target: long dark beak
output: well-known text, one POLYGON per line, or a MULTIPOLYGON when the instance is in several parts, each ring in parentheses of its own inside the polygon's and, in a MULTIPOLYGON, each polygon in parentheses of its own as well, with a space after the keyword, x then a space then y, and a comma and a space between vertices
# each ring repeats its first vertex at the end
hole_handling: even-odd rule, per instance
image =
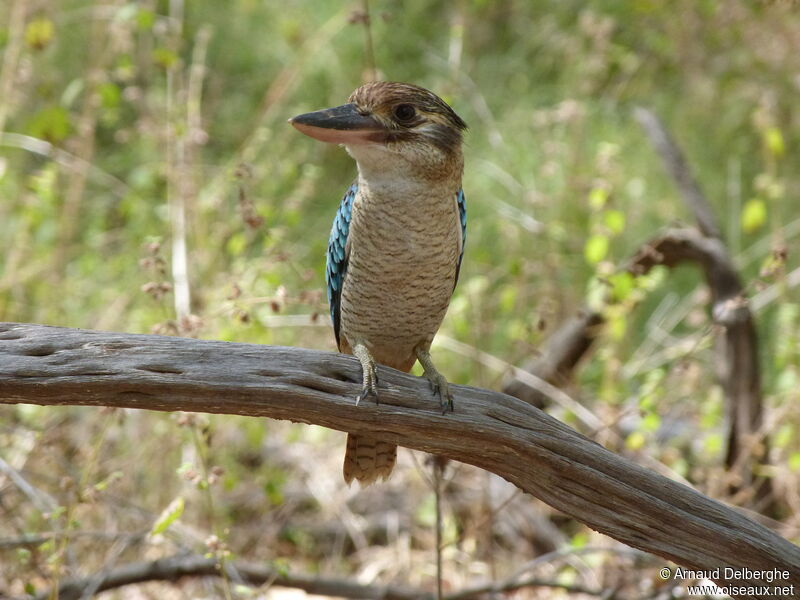
POLYGON ((360 114, 355 104, 349 103, 344 105, 303 114, 294 117, 288 120, 297 130, 311 137, 324 142, 340 144, 354 144, 374 142, 380 142, 385 136, 386 130, 384 126, 372 116, 360 114))

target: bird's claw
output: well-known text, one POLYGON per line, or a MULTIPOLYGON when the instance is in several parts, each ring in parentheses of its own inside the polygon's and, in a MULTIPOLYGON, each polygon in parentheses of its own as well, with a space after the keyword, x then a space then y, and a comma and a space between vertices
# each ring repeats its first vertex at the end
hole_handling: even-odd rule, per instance
POLYGON ((449 388, 449 384, 445 377, 437 372, 437 373, 430 375, 425 374, 429 381, 432 392, 434 396, 439 396, 440 406, 443 415, 449 412, 454 412, 454 403, 452 394, 449 388))
POLYGON ((361 393, 356 396, 356 407, 363 400, 370 397, 374 397, 377 405, 379 402, 377 387, 378 383, 377 368, 374 360, 365 345, 358 344, 354 349, 354 353, 361 363, 363 376, 363 383, 361 393))
POLYGON ((356 397, 356 406, 358 406, 361 401, 369 398, 374 397, 376 405, 379 404, 379 397, 377 389, 377 375, 374 371, 369 379, 365 374, 362 390, 356 397))
POLYGON ((417 348, 416 353, 417 358, 422 366, 424 371, 424 375, 430 383, 433 394, 439 396, 440 404, 443 415, 454 410, 454 403, 452 394, 450 390, 449 384, 445 377, 438 372, 434 365, 430 355, 427 349, 417 348))

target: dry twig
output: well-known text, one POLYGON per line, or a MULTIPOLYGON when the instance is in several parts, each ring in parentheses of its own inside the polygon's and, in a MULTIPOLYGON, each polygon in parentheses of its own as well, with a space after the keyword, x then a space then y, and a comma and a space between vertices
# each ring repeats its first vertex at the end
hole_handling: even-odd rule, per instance
MULTIPOLYGON (((416 589, 402 587, 361 584, 348 579, 285 573, 269 566, 243 562, 226 563, 227 576, 233 581, 253 586, 265 585, 300 589, 311 594, 354 599, 377 600, 434 600, 433 594, 416 589)), ((221 568, 216 559, 189 555, 181 555, 148 562, 132 563, 92 577, 71 579, 62 583, 58 591, 58 599, 63 600, 80 600, 89 585, 96 586, 95 593, 128 585, 153 581, 167 581, 174 582, 184 577, 222 577, 221 568)), ((579 593, 600 596, 603 591, 536 578, 525 578, 517 581, 507 581, 468 588, 456 593, 444 596, 444 600, 467 600, 484 596, 488 592, 507 592, 529 587, 545 587, 562 589, 572 593, 579 593)), ((38 600, 47 599, 50 592, 34 597, 38 600)))

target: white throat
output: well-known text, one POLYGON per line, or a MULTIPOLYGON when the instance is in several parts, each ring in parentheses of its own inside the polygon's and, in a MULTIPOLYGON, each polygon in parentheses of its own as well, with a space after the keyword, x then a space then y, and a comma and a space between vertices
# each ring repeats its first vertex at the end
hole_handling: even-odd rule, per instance
MULTIPOLYGON (((369 195, 383 199, 400 201, 426 198, 430 200, 436 199, 447 200, 457 193, 460 186, 460 173, 457 181, 450 177, 432 178, 430 173, 438 171, 437 166, 445 157, 437 152, 428 154, 426 164, 422 167, 408 159, 404 154, 384 146, 375 144, 346 146, 347 151, 356 161, 358 169, 358 177, 359 187, 365 192, 369 189, 369 195)), ((418 155, 414 158, 419 161, 418 155)))

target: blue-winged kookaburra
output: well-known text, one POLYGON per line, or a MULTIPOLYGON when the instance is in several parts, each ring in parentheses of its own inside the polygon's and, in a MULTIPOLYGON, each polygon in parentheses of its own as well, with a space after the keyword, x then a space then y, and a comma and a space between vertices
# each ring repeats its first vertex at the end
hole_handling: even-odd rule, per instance
MULTIPOLYGON (((379 395, 376 362, 408 373, 418 359, 435 393, 439 396, 443 410, 454 409, 447 381, 435 368, 428 350, 444 316, 460 272, 466 233, 466 206, 461 184, 463 168, 462 135, 467 125, 441 98, 426 89, 406 83, 373 82, 356 89, 344 105, 300 115, 289 120, 296 129, 317 140, 343 145, 357 163, 358 177, 343 198, 333 223, 328 245, 326 279, 331 315, 339 351, 357 356, 363 369, 363 388, 356 401, 379 395)), ((396 445, 376 438, 349 434, 343 472, 347 484, 356 478, 363 486, 390 475, 396 460, 396 445)))

